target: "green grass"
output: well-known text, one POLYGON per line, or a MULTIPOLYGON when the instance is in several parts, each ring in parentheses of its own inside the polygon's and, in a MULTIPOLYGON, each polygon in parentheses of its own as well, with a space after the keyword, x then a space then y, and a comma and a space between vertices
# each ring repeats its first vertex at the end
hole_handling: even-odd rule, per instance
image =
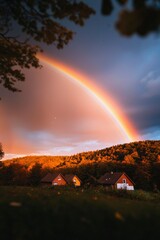
MULTIPOLYGON (((41 239, 46 240, 54 239, 61 240, 96 240, 107 239, 111 240, 118 239, 140 240, 149 239, 159 239, 160 233, 160 206, 159 202, 143 199, 139 200, 131 199, 124 197, 119 197, 109 193, 106 193, 102 190, 96 189, 90 190, 58 188, 54 189, 50 189, 26 187, 14 187, 0 187, 0 239, 3 240, 31 240, 29 239, 37 240, 41 239)), ((137 193, 135 191, 135 199, 137 193)))

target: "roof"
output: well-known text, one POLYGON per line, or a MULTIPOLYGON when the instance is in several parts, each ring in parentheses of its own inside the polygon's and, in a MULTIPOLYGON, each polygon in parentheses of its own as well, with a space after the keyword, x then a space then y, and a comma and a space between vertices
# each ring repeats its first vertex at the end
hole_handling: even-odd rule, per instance
POLYGON ((101 184, 112 185, 114 185, 123 174, 125 174, 127 178, 129 178, 130 181, 134 184, 132 180, 128 177, 126 173, 122 172, 109 172, 111 173, 107 173, 100 177, 101 178, 97 181, 101 184))
POLYGON ((76 177, 78 178, 80 182, 81 182, 81 181, 77 175, 73 174, 67 174, 65 175, 64 176, 64 177, 66 180, 68 184, 74 183, 73 182, 73 178, 76 177))
POLYGON ((51 173, 47 173, 47 175, 42 178, 41 181, 42 182, 46 183, 50 183, 60 174, 58 173, 53 173, 55 174, 51 173))

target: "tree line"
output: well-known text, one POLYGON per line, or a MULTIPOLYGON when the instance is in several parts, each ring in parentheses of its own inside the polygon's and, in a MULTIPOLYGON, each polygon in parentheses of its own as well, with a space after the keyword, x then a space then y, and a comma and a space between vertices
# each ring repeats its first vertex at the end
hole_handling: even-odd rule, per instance
POLYGON ((79 166, 89 164, 107 162, 114 162, 126 164, 143 164, 150 165, 154 163, 160 163, 160 141, 140 141, 138 142, 133 142, 125 144, 121 144, 117 145, 107 148, 101 150, 84 152, 70 156, 28 156, 19 158, 15 158, 4 162, 5 165, 9 165, 12 163, 17 163, 21 164, 30 169, 36 162, 42 165, 42 168, 52 168, 56 169, 63 168, 79 166))
POLYGON ((20 185, 36 185, 40 184, 41 178, 48 172, 53 172, 70 173, 74 173, 78 175, 82 180, 85 186, 93 186, 97 184, 97 179, 106 172, 115 171, 122 172, 126 172, 131 178, 135 184, 135 188, 147 190, 156 190, 160 189, 160 141, 139 141, 141 142, 136 142, 114 146, 109 148, 102 149, 102 150, 86 152, 70 156, 34 156, 19 158, 11 160, 1 162, 0 171, 0 183, 4 185, 13 185, 11 184, 20 185))
POLYGON ((156 191, 160 190, 160 163, 154 163, 150 165, 144 163, 134 164, 130 164, 118 162, 112 161, 114 162, 91 163, 82 165, 78 165, 74 167, 60 168, 42 168, 42 165, 38 163, 34 164, 30 170, 25 166, 21 164, 16 163, 12 163, 9 165, 5 166, 5 164, 1 163, 0 170, 0 185, 31 185, 35 186, 39 185, 42 178, 49 172, 56 173, 54 172, 59 172, 63 174, 67 174, 72 173, 77 174, 83 182, 84 187, 90 187, 98 185, 97 181, 101 176, 107 172, 125 172, 128 174, 135 184, 135 188, 138 189, 156 191))

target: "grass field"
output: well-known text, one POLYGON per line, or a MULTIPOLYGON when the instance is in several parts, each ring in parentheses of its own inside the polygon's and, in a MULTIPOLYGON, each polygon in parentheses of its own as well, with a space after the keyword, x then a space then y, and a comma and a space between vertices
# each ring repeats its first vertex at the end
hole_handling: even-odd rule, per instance
POLYGON ((19 187, 11 186, 9 187, 0 187, 0 240, 15 240, 29 240, 31 239, 36 240, 41 239, 48 240, 52 239, 63 240, 96 240, 107 239, 111 240, 118 239, 142 240, 147 239, 160 239, 160 201, 144 200, 138 200, 114 196, 98 190, 67 189, 63 188, 50 189, 26 187, 19 187))

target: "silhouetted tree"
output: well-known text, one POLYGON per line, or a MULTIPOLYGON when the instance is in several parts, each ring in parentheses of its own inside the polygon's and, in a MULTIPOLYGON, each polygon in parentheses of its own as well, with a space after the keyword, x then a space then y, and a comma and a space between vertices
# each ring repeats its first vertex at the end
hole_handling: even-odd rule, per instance
POLYGON ((37 186, 36 185, 40 184, 40 180, 41 180, 43 174, 42 169, 42 165, 38 163, 36 163, 32 168, 29 173, 29 175, 28 180, 29 184, 33 185, 37 186))
POLYGON ((0 158, 1 160, 4 156, 4 153, 2 148, 2 144, 0 142, 0 158))
POLYGON ((152 177, 153 191, 155 187, 156 186, 160 191, 160 173, 159 175, 160 171, 160 164, 158 161, 157 163, 153 163, 152 166, 151 170, 152 172, 152 177))
POLYGON ((13 180, 15 175, 14 174, 14 164, 12 164, 8 166, 3 166, 3 168, 1 170, 1 174, 0 179, 2 184, 3 183, 5 185, 11 185, 13 184, 13 180))
POLYGON ((90 15, 94 13, 94 10, 82 2, 71 0, 44 0, 46 1, 38 0, 0 0, 0 83, 6 88, 14 92, 16 91, 20 91, 15 84, 18 81, 25 81, 25 76, 21 69, 33 67, 38 69, 40 66, 39 61, 36 54, 40 51, 40 47, 33 45, 33 42, 42 42, 48 44, 48 45, 53 44, 59 49, 64 47, 73 37, 73 31, 61 25, 59 20, 65 19, 81 26, 83 26, 85 21, 90 15))
POLYGON ((119 32, 124 35, 126 36, 130 36, 136 33, 137 34, 141 36, 145 36, 150 33, 153 32, 159 32, 160 26, 160 0, 149 0, 151 1, 143 0, 116 0, 118 1, 112 0, 102 0, 102 10, 101 10, 103 15, 110 15, 113 11, 115 7, 115 2, 117 2, 120 7, 118 20, 114 20, 116 21, 115 25, 119 32))
POLYGON ((4 163, 0 169, 0 183, 4 185, 26 185, 27 183, 27 174, 28 174, 26 169, 23 165, 16 163, 14 163, 7 166, 6 167, 4 163))

